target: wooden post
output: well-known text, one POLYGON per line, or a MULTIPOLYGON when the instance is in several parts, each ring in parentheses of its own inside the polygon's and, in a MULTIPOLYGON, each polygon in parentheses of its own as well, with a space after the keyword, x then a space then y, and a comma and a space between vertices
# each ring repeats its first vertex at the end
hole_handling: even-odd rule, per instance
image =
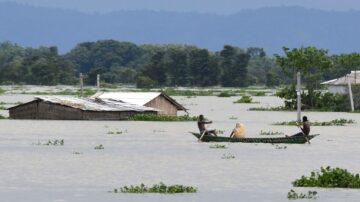
POLYGON ((81 72, 79 77, 80 79, 80 91, 81 89, 80 93, 80 97, 83 97, 83 75, 81 72))
POLYGON ((354 104, 352 92, 350 80, 350 75, 347 75, 348 87, 350 101, 351 109, 352 113, 354 110, 354 104))
POLYGON ((301 76, 300 72, 297 72, 297 121, 300 122, 301 120, 301 76))
POLYGON ((100 89, 100 74, 97 74, 97 90, 99 93, 100 89))

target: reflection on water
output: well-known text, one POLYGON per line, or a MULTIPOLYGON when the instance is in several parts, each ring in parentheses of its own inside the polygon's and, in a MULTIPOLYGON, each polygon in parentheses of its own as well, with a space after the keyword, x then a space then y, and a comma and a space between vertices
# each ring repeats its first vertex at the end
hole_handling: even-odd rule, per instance
MULTIPOLYGON (((358 158, 360 154, 359 124, 342 127, 312 127, 312 133, 322 134, 309 145, 287 145, 287 149, 276 149, 276 145, 264 144, 225 143, 229 149, 210 149, 211 143, 200 143, 188 132, 197 130, 196 122, 142 122, 120 121, 68 121, 0 120, 0 193, 1 201, 82 201, 86 202, 99 201, 287 201, 287 192, 292 188, 291 181, 314 170, 327 165, 347 168, 353 172, 360 173, 358 158), (179 184, 197 186, 200 193, 191 194, 169 195, 148 194, 140 195, 107 193, 114 188, 126 185, 144 183, 149 185, 161 182, 168 184, 179 184), (65 139, 65 146, 39 146, 33 143, 42 142, 55 139, 65 139), (224 154, 234 155, 235 159, 221 159, 224 154), (93 148, 100 144, 105 147, 102 151, 93 148), (110 131, 125 131, 121 134, 108 134, 110 131)), ((261 104, 232 104, 238 97, 223 98, 213 97, 174 97, 188 108, 191 116, 202 113, 214 123, 209 127, 224 130, 224 135, 228 135, 237 122, 245 123, 247 130, 247 136, 259 136, 261 130, 282 132, 289 135, 298 131, 297 127, 273 126, 272 122, 296 120, 296 112, 263 112, 247 111, 248 107, 261 106, 281 106, 283 101, 275 97, 252 97, 261 104)), ((319 194, 317 201, 358 201, 360 194, 357 190, 333 189, 328 190, 312 188, 297 191, 318 190, 319 194)), ((352 113, 333 113, 305 112, 310 120, 326 121, 338 118, 354 119, 360 124, 360 115, 352 113)), ((12 101, 29 101, 29 96, 10 97, 0 96, 1 100, 8 99, 12 101)))

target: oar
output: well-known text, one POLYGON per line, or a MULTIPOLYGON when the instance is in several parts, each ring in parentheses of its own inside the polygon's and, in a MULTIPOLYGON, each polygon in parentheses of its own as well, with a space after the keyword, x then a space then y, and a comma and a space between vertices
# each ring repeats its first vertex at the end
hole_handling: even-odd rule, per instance
MULTIPOLYGON (((308 143, 309 145, 310 143, 309 139, 303 132, 304 136, 304 137, 308 143)), ((301 129, 301 128, 298 124, 297 127, 301 129)))
POLYGON ((206 127, 202 135, 200 136, 199 140, 200 142, 207 131, 206 127))

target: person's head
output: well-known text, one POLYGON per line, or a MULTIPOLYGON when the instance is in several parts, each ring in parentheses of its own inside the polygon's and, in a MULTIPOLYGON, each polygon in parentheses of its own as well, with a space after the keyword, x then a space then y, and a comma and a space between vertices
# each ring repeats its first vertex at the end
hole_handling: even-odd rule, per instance
POLYGON ((240 123, 236 123, 236 128, 240 128, 242 124, 240 123))
POLYGON ((308 121, 307 116, 303 116, 302 119, 303 122, 307 122, 308 121))
POLYGON ((201 122, 202 121, 204 120, 204 117, 201 113, 198 118, 201 122))

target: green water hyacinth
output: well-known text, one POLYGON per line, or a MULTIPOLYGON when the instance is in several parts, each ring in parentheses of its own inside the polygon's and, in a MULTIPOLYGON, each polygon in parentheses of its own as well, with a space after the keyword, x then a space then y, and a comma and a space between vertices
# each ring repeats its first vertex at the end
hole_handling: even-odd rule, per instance
MULTIPOLYGON (((341 118, 339 119, 335 119, 330 121, 320 122, 314 121, 316 122, 310 122, 311 126, 345 126, 347 124, 352 124, 357 123, 353 120, 351 119, 347 119, 341 118)), ((277 122, 272 124, 275 125, 282 125, 293 126, 300 125, 303 123, 301 122, 294 121, 291 121, 287 122, 277 122)))
POLYGON ((135 114, 131 116, 130 115, 129 120, 134 121, 197 121, 197 117, 194 116, 192 117, 188 115, 178 116, 163 115, 147 114, 135 114))
POLYGON ((323 168, 322 166, 320 172, 311 172, 311 174, 309 177, 303 176, 299 179, 296 180, 292 182, 293 186, 298 187, 313 187, 336 188, 348 188, 359 189, 360 187, 360 179, 359 174, 353 174, 349 172, 345 169, 339 168, 332 168, 328 166, 328 167, 323 168))
POLYGON ((287 197, 288 197, 289 200, 304 199, 316 199, 317 197, 317 192, 315 191, 308 191, 308 193, 307 194, 301 193, 297 193, 293 190, 291 189, 288 193, 287 197))
POLYGON ((193 193, 197 192, 197 188, 191 186, 177 185, 165 185, 164 183, 160 182, 159 184, 155 184, 151 187, 148 187, 143 184, 137 185, 125 186, 120 188, 116 188, 112 191, 115 193, 141 193, 139 194, 146 193, 158 193, 167 194, 186 193, 193 193))

